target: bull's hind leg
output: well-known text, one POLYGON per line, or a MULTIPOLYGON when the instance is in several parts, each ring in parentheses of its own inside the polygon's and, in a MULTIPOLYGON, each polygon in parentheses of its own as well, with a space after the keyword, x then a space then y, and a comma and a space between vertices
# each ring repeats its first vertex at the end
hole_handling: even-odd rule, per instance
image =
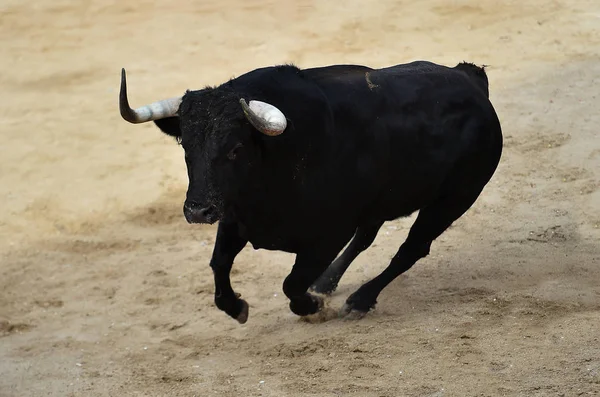
POLYGON ((449 193, 421 210, 415 222, 411 228, 407 239, 401 246, 389 265, 381 274, 363 285, 347 299, 346 303, 340 313, 350 318, 359 318, 363 316, 375 305, 379 294, 385 287, 397 277, 409 269, 420 259, 428 255, 432 242, 444 232, 450 225, 467 211, 473 204, 483 188, 483 184, 475 184, 476 188, 465 189, 464 179, 457 184, 456 190, 449 193))
POLYGON ((352 240, 346 249, 324 272, 310 288, 316 293, 329 294, 335 291, 341 278, 350 265, 356 258, 361 253, 369 247, 375 239, 379 230, 384 222, 378 222, 370 225, 359 226, 352 240))

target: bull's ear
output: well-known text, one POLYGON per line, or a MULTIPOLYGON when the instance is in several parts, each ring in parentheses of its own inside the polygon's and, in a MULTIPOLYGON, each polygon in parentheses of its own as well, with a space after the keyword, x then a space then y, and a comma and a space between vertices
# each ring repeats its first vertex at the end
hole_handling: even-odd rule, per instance
POLYGON ((154 120, 155 125, 164 133, 175 138, 180 139, 182 135, 178 116, 170 117, 154 120))

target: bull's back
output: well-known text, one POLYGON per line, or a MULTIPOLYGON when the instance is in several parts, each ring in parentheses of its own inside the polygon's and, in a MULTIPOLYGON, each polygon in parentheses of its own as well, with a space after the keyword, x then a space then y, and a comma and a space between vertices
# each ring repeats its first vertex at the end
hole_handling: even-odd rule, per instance
POLYGON ((501 142, 499 121, 482 85, 462 70, 438 65, 428 62, 414 62, 382 69, 371 69, 358 66, 350 66, 326 73, 320 75, 319 83, 328 99, 335 118, 340 174, 349 176, 349 170, 353 171, 352 179, 358 206, 370 217, 377 216, 387 220, 410 214, 435 199, 443 187, 449 173, 460 161, 471 161, 474 167, 495 165, 478 164, 496 156, 501 142))

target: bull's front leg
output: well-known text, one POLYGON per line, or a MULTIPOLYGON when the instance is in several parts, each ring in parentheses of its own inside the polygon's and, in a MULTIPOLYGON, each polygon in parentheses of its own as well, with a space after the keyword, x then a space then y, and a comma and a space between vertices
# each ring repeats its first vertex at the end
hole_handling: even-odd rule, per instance
POLYGON ((219 223, 216 240, 210 264, 213 271, 215 284, 215 296, 214 300, 217 307, 242 324, 247 321, 249 308, 247 302, 240 298, 240 295, 233 291, 230 281, 230 272, 235 258, 248 242, 239 236, 237 223, 223 220, 219 223))
POLYGON ((286 278, 283 284, 283 291, 290 300, 290 310, 297 315, 302 316, 310 315, 319 312, 323 307, 323 298, 311 294, 306 291, 324 271, 335 256, 335 252, 328 253, 320 252, 302 252, 297 255, 296 260, 291 272, 286 278))

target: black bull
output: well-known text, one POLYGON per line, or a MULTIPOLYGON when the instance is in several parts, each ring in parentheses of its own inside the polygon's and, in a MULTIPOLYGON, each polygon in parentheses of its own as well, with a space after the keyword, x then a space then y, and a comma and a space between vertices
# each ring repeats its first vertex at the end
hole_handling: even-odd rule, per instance
POLYGON ((163 132, 176 138, 184 148, 190 183, 183 211, 189 223, 219 223, 210 265, 214 273, 216 306, 243 324, 248 319, 248 305, 230 285, 230 273, 235 257, 249 241, 255 249, 280 250, 296 254, 295 264, 283 284, 291 311, 300 316, 316 313, 323 307, 323 299, 308 292, 331 293, 350 264, 360 253, 371 245, 384 222, 420 211, 406 238, 385 270, 349 296, 341 312, 343 316, 360 317, 373 308, 381 291, 392 281, 429 253, 432 242, 472 206, 495 171, 501 156, 503 141, 500 123, 489 98, 487 77, 483 68, 466 62, 450 67, 421 61, 380 69, 349 65, 302 69, 289 65, 257 69, 218 86, 187 92, 182 97, 168 99, 134 110, 128 106, 124 69, 122 76, 120 107, 122 116, 133 124, 153 120, 163 132))

